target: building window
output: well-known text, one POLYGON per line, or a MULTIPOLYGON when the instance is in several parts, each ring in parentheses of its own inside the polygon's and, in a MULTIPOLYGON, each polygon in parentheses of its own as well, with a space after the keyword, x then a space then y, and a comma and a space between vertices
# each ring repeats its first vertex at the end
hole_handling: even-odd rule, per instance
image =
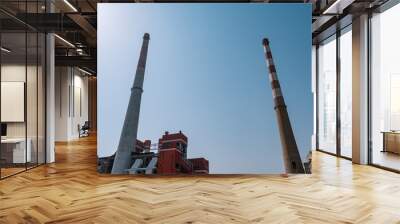
MULTIPOLYGON (((46 56, 45 47, 46 41, 45 34, 31 27, 26 26, 22 23, 16 23, 17 25, 11 29, 7 27, 0 27, 0 45, 1 49, 0 66, 0 89, 1 93, 0 104, 2 137, 0 147, 0 178, 4 178, 11 175, 18 173, 45 163, 45 72, 45 62, 46 56)), ((19 13, 39 13, 44 2, 42 1, 37 1, 33 2, 19 2, 19 13)), ((16 19, 0 11, 0 17, 4 20, 8 20, 12 21, 16 19)))
POLYGON ((336 35, 333 35, 325 41, 321 43, 318 48, 318 96, 318 149, 332 153, 336 153, 336 82, 337 77, 336 66, 336 35))
POLYGON ((398 31, 398 23, 400 20, 400 4, 399 4, 381 13, 373 15, 371 19, 371 77, 370 118, 371 122, 370 129, 372 143, 371 154, 371 163, 396 170, 400 170, 400 65, 399 61, 400 43, 400 34, 398 31))
POLYGON ((341 31, 341 35, 339 39, 340 43, 340 67, 339 65, 340 71, 340 123, 340 152, 342 156, 350 158, 352 157, 352 34, 351 25, 341 31))

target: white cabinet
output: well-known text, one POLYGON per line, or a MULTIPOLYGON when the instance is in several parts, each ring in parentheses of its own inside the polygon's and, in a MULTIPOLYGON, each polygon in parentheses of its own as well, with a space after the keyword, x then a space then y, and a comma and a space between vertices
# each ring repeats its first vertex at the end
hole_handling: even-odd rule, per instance
POLYGON ((7 144, 9 148, 10 147, 13 147, 13 151, 12 155, 13 159, 13 163, 20 163, 31 162, 32 153, 31 152, 32 141, 28 138, 25 143, 25 138, 9 138, 1 140, 1 144, 7 144), (25 146, 27 142, 27 146, 25 151, 25 146))

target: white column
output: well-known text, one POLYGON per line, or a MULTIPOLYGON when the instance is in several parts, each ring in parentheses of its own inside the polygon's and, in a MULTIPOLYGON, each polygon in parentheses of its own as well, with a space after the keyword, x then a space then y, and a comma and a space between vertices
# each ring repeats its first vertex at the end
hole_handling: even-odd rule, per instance
POLYGON ((352 93, 353 97, 352 102, 352 162, 359 164, 368 164, 368 15, 362 15, 354 19, 353 18, 352 29, 352 71, 353 75, 352 80, 352 93))
POLYGON ((72 139, 71 131, 72 119, 72 103, 73 98, 72 92, 73 88, 72 83, 72 67, 58 66, 55 70, 55 131, 55 141, 68 141, 72 139))
POLYGON ((316 137, 317 121, 316 116, 317 118, 317 105, 316 100, 317 96, 317 92, 316 73, 317 75, 316 66, 316 62, 317 64, 316 57, 316 47, 314 44, 312 47, 312 63, 311 86, 311 90, 313 98, 313 132, 311 138, 311 144, 312 150, 316 150, 316 141, 317 141, 316 137))
MULTIPOLYGON (((54 34, 50 33, 46 35, 46 163, 50 163, 55 162, 55 146, 54 142, 55 128, 55 43, 54 34)), ((46 1, 46 12, 54 12, 54 6, 51 1, 46 1)))
POLYGON ((47 64, 46 71, 46 87, 47 85, 46 94, 46 142, 46 163, 51 163, 55 161, 55 147, 54 143, 55 125, 55 49, 54 34, 47 34, 46 39, 46 50, 47 48, 46 57, 47 64))

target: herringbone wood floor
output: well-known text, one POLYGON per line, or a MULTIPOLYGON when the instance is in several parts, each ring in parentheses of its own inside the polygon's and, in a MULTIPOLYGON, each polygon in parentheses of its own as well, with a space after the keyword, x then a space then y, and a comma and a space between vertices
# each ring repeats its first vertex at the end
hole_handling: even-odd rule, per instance
POLYGON ((94 136, 83 140, 64 144, 57 144, 57 163, 40 167, 7 179, 0 181, 0 223, 180 223, 331 223, 400 223, 400 175, 368 166, 352 165, 350 161, 345 160, 321 153, 315 152, 313 158, 313 174, 309 176, 305 175, 295 175, 287 177, 278 175, 201 176, 193 177, 143 177, 98 175, 96 171, 96 142, 94 136))

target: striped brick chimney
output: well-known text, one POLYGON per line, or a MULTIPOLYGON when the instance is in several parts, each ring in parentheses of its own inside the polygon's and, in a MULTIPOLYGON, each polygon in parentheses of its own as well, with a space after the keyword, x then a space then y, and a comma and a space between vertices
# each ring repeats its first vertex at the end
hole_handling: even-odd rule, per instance
POLYGON ((286 173, 305 173, 304 167, 300 156, 293 132, 287 111, 286 105, 284 99, 280 85, 277 75, 276 70, 271 51, 268 38, 264 38, 262 42, 264 49, 265 54, 266 62, 268 66, 269 74, 269 78, 271 86, 274 103, 274 108, 276 113, 280 136, 282 147, 283 159, 285 167, 286 173))

